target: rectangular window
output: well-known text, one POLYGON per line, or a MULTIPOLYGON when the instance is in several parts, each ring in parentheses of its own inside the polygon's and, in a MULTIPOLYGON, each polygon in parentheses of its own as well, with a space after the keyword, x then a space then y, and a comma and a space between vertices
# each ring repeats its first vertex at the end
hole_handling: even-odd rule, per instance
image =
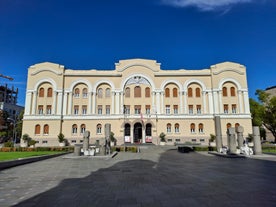
POLYGON ((98 114, 102 114, 102 105, 98 105, 98 114))
POLYGON ((38 114, 43 114, 43 105, 39 105, 38 108, 38 114))
POLYGON ((224 113, 227 114, 228 114, 228 105, 226 104, 224 104, 224 113))
POLYGON ((124 114, 128 114, 129 116, 130 112, 130 105, 124 105, 124 114))
POLYGON ((136 105, 134 106, 135 114, 140 114, 141 110, 141 105, 136 105))
POLYGON ((79 107, 80 106, 76 105, 74 107, 74 115, 78 115, 79 111, 79 107))
POLYGON ((82 114, 85 115, 87 114, 87 107, 88 106, 84 105, 82 107, 82 114))
POLYGON ((170 105, 166 105, 165 108, 166 114, 170 114, 170 105))
POLYGON ((150 105, 146 105, 146 114, 150 114, 150 105))
POLYGON ((232 104, 232 113, 235 114, 237 113, 237 108, 236 104, 232 104))
POLYGON ((106 105, 106 114, 109 115, 110 113, 110 105, 106 105))
POLYGON ((47 114, 51 114, 51 105, 47 105, 47 114))
POLYGON ((189 114, 193 114, 193 105, 189 105, 189 114))
POLYGON ((201 114, 201 105, 197 105, 196 108, 197 106, 197 114, 201 114))
POLYGON ((178 114, 178 105, 175 105, 173 106, 174 110, 174 114, 178 114))
POLYGON ((43 144, 47 144, 49 142, 45 140, 42 141, 43 144))

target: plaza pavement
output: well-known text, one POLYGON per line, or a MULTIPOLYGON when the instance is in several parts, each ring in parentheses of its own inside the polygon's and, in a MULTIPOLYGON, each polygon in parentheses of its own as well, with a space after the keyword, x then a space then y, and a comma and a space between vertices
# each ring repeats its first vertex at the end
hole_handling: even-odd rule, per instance
POLYGON ((49 159, 0 171, 0 207, 13 206, 40 206, 51 207, 60 206, 64 207, 79 206, 83 207, 134 206, 144 207, 175 206, 229 206, 233 207, 240 206, 276 206, 276 156, 268 155, 252 156, 255 158, 225 158, 204 153, 180 153, 167 147, 152 147, 142 147, 140 153, 121 152, 113 158, 109 159, 95 158, 69 159, 64 156, 49 159))

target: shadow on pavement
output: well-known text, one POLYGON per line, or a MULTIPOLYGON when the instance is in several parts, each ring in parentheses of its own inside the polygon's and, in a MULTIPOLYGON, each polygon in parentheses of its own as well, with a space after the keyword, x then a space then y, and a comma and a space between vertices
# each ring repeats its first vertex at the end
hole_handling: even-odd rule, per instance
POLYGON ((219 157, 210 156, 206 156, 196 153, 179 153, 175 150, 171 150, 162 154, 158 163, 147 160, 133 160, 120 162, 109 168, 101 169, 92 173, 88 176, 80 179, 67 179, 62 181, 57 187, 22 202, 14 206, 67 206, 99 206, 103 207, 110 206, 208 206, 271 206, 275 205, 276 199, 276 188, 272 181, 275 179, 276 166, 274 162, 246 159, 227 159, 219 157))

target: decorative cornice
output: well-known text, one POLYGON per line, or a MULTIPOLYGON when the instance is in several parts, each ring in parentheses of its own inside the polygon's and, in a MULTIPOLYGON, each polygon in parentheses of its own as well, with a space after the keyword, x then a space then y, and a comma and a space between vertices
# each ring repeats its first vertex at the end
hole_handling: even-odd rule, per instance
POLYGON ((241 75, 244 75, 244 72, 234 69, 228 68, 229 69, 225 69, 215 72, 212 73, 215 75, 217 75, 221 73, 226 72, 228 71, 237 73, 241 75))
POLYGON ((57 75, 62 75, 62 72, 57 71, 51 68, 41 68, 43 69, 39 69, 31 73, 32 76, 36 75, 41 72, 43 72, 46 71, 44 72, 48 71, 53 73, 57 75))

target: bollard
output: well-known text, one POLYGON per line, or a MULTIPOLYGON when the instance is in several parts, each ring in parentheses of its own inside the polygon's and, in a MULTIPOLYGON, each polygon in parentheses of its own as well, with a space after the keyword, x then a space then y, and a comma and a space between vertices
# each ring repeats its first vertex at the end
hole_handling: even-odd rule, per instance
POLYGON ((74 148, 74 156, 81 156, 81 146, 79 145, 75 145, 74 148))
POLYGON ((220 150, 222 147, 222 140, 221 125, 221 120, 219 116, 215 116, 215 124, 216 140, 216 144, 217 152, 220 152, 220 150))
POLYGON ((227 137, 228 143, 229 153, 231 154, 235 154, 236 152, 236 145, 235 132, 235 128, 231 127, 227 129, 227 137))
POLYGON ((242 126, 237 126, 239 127, 236 127, 237 136, 238 146, 240 150, 244 145, 244 140, 243 136, 244 128, 242 126))
POLYGON ((262 154, 262 150, 260 138, 260 131, 258 126, 253 126, 253 139, 254 145, 253 150, 255 155, 259 155, 262 154))

